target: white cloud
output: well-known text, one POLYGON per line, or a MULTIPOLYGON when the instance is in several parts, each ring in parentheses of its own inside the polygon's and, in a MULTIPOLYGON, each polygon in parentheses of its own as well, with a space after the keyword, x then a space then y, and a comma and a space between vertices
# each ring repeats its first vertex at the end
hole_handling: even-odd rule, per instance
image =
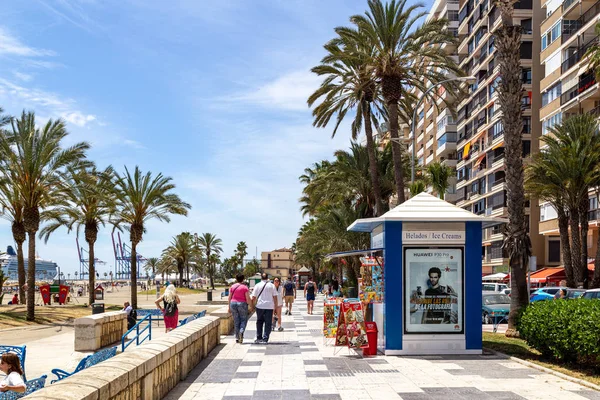
POLYGON ((145 146, 141 143, 135 140, 127 139, 126 139, 122 142, 126 145, 136 149, 146 149, 146 146, 145 146))
POLYGON ((13 71, 13 75, 17 78, 22 81, 27 82, 31 81, 33 79, 33 75, 17 71, 13 71))
POLYGON ((307 99, 317 88, 321 81, 321 78, 307 70, 301 70, 288 73, 283 75, 271 82, 265 83, 258 87, 240 95, 231 97, 232 100, 260 106, 268 108, 276 108, 294 111, 303 111, 308 110, 307 99))
POLYGON ((57 54, 54 51, 30 47, 24 44, 16 37, 12 35, 4 28, 0 26, 0 55, 9 55, 25 57, 36 57, 53 56, 57 54))
POLYGON ((96 121, 96 115, 88 114, 76 109, 76 101, 67 98, 65 99, 54 93, 34 88, 27 88, 8 81, 0 77, 0 103, 6 106, 7 109, 34 109, 39 115, 45 115, 49 118, 55 118, 60 117, 73 124, 80 127, 84 127, 91 122, 96 121))

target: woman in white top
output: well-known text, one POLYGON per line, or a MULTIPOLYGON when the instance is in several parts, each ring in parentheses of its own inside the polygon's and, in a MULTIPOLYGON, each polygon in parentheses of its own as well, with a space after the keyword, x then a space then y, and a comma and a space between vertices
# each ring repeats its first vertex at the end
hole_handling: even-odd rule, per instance
POLYGON ((283 327, 281 325, 282 321, 282 317, 283 297, 284 289, 280 282, 280 278, 274 278, 274 285, 276 290, 277 296, 277 306, 274 310, 273 317, 274 323, 272 324, 274 330, 278 324, 277 331, 283 331, 283 327))
POLYGON ((22 377, 23 373, 18 356, 13 353, 4 353, 0 359, 0 369, 6 376, 0 383, 0 392, 13 391, 19 393, 24 393, 27 389, 22 377))

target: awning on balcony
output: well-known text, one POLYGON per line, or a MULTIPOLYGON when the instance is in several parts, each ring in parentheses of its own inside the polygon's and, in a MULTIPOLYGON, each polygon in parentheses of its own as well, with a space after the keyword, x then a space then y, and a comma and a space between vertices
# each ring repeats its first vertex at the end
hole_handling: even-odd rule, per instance
POLYGON ((471 144, 469 141, 465 146, 463 150, 463 159, 466 159, 468 157, 471 144))
POLYGON ((492 150, 495 150, 496 149, 504 146, 504 142, 501 142, 497 144, 493 147, 492 146, 492 150))
POLYGON ((485 152, 484 154, 480 156, 474 164, 473 167, 473 169, 477 168, 481 163, 484 158, 485 158, 486 154, 485 152))
POLYGON ((488 131, 484 129, 477 134, 471 139, 470 143, 473 144, 481 138, 481 137, 488 131))

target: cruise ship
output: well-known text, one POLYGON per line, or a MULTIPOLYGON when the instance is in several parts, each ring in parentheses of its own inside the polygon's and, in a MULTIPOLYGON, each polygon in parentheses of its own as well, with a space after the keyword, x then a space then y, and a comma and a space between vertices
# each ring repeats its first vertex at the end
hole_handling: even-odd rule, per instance
MULTIPOLYGON (((8 280, 18 280, 18 266, 17 255, 12 246, 7 246, 7 250, 6 253, 0 253, 0 267, 8 280)), ((36 258, 35 262, 36 276, 36 280, 51 281, 54 279, 57 274, 58 265, 52 261, 36 258)), ((28 260, 26 257, 24 261, 25 265, 25 271, 27 271, 28 265, 28 260)))

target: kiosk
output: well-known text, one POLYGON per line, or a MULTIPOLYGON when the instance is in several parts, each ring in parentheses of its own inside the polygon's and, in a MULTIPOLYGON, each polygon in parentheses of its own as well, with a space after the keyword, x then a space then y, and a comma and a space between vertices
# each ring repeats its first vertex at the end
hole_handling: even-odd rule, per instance
POLYGON ((362 253, 380 252, 385 265, 382 301, 373 307, 373 318, 379 326, 378 349, 388 355, 475 354, 482 354, 481 300, 482 296, 481 278, 482 274, 482 228, 507 221, 499 218, 477 215, 425 193, 421 193, 379 217, 356 220, 347 230, 371 233, 371 249, 362 253))

